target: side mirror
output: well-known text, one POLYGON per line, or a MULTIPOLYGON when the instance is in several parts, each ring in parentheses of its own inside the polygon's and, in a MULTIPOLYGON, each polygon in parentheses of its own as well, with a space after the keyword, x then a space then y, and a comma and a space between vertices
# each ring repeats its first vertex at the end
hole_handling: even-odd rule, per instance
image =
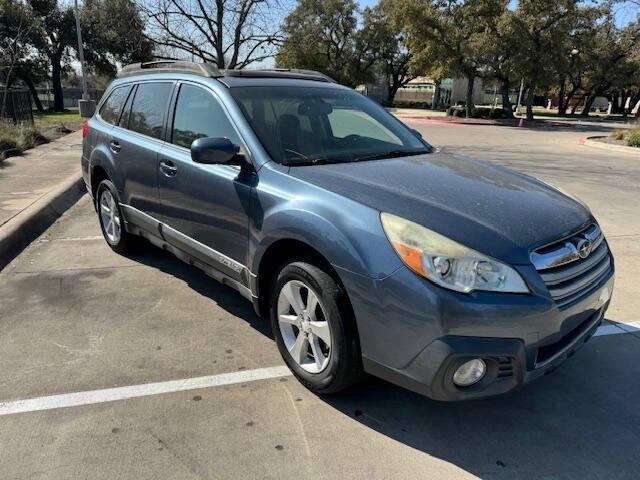
POLYGON ((204 164, 230 164, 235 160, 238 153, 238 147, 231 142, 228 138, 219 137, 215 138, 208 137, 196 139, 191 145, 191 157, 194 162, 204 164))
POLYGON ((422 134, 417 130, 412 128, 411 127, 411 132, 417 137, 421 139, 423 138, 422 134))

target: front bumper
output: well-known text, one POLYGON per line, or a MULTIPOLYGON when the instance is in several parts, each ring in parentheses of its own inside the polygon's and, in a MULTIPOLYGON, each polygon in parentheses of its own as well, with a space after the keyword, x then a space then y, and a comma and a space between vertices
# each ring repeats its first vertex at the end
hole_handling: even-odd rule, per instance
POLYGON ((457 401, 488 397, 503 394, 551 372, 583 346, 593 335, 602 322, 607 304, 593 314, 563 341, 559 343, 552 357, 541 363, 534 365, 532 369, 527 368, 527 360, 528 352, 532 347, 517 339, 450 336, 446 336, 434 341, 406 370, 398 371, 384 367, 374 362, 365 361, 366 370, 372 374, 437 400, 448 401, 457 401), (478 383, 468 387, 457 387, 452 381, 453 374, 460 365, 473 358, 482 358, 487 366, 487 372, 478 383))
POLYGON ((609 304, 614 282, 614 270, 577 303, 565 308, 558 308, 552 299, 539 295, 509 295, 481 292, 465 296, 439 289, 403 269, 390 277, 373 283, 374 295, 369 291, 366 299, 356 294, 352 300, 359 328, 364 367, 367 372, 437 400, 452 401, 486 397, 505 393, 548 373, 572 355, 591 338, 601 323, 609 304), (487 365, 487 372, 481 381, 469 387, 460 388, 453 384, 452 377, 457 367, 472 358, 482 358, 487 365))

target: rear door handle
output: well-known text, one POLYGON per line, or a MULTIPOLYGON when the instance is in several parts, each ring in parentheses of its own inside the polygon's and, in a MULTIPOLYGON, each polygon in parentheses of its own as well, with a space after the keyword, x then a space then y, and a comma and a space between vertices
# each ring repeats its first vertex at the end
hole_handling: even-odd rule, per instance
POLYGON ((177 173, 177 168, 175 164, 170 160, 162 160, 160 163, 160 169, 163 174, 168 177, 172 177, 176 175, 177 173))
POLYGON ((110 144, 110 148, 112 152, 117 153, 121 150, 121 146, 118 141, 112 140, 111 140, 110 144))

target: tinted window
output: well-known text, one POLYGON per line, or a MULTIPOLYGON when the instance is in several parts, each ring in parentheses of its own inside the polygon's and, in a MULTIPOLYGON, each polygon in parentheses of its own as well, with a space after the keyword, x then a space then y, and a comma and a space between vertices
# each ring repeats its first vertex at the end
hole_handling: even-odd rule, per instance
POLYGON ((135 96, 135 87, 133 87, 131 92, 129 95, 124 107, 123 106, 123 111, 119 121, 118 125, 124 128, 127 128, 131 111, 131 105, 133 101, 133 97, 135 96))
POLYGON ((115 88, 113 91, 100 109, 100 117, 105 121, 111 124, 116 124, 121 113, 129 91, 129 86, 115 88))
POLYGON ((381 107, 363 96, 352 91, 340 89, 293 87, 246 87, 242 88, 231 88, 231 92, 260 140, 275 161, 287 164, 300 164, 355 161, 386 158, 402 155, 414 155, 430 152, 430 147, 419 139, 407 128, 381 107))
POLYGON ((211 93, 202 88, 185 84, 181 86, 176 105, 172 137, 172 143, 188 148, 195 139, 206 137, 225 137, 238 144, 238 138, 224 110, 211 93))
POLYGON ((128 124, 128 128, 133 131, 156 138, 161 138, 164 118, 171 90, 171 83, 143 83, 138 86, 132 106, 128 124))

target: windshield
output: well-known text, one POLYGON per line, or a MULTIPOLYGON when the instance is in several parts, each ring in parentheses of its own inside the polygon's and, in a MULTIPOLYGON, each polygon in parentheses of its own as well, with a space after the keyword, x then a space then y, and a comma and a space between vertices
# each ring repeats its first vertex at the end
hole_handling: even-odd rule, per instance
POLYGON ((309 87, 243 87, 230 90, 261 142, 275 161, 289 165, 304 165, 322 163, 369 160, 427 153, 431 151, 431 147, 420 139, 415 134, 377 104, 356 92, 340 89, 309 87))

